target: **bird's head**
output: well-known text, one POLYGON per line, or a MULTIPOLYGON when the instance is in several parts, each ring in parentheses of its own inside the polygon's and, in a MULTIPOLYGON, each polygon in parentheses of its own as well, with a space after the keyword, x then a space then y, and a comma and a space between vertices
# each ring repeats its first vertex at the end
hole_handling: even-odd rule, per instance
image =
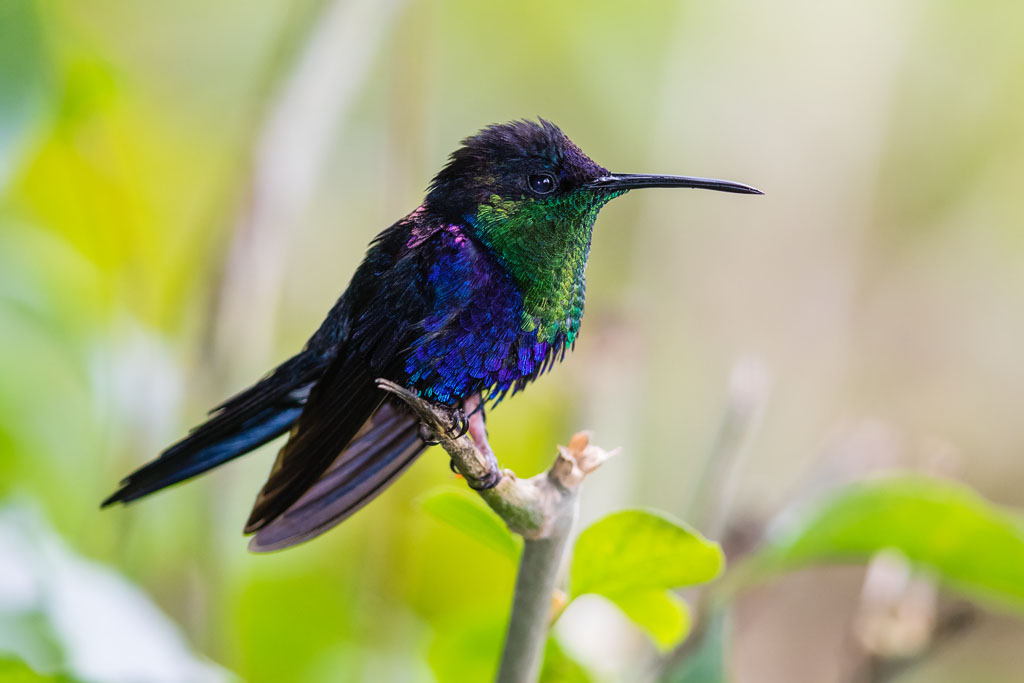
POLYGON ((635 189, 654 187, 703 188, 736 193, 761 194, 758 190, 742 184, 706 178, 658 175, 614 174, 592 160, 555 125, 542 119, 537 122, 525 120, 493 125, 464 140, 432 182, 426 200, 427 211, 442 220, 468 226, 525 288, 535 288, 537 297, 549 297, 553 287, 565 289, 580 279, 586 262, 592 226, 601 207, 615 197, 635 189))
POLYGON ((454 221, 473 220, 483 210, 500 203, 508 210, 542 206, 544 212, 572 206, 602 205, 612 198, 630 190, 651 187, 699 188, 746 194, 762 194, 757 189, 734 182, 705 178, 660 175, 614 174, 592 160, 555 125, 540 118, 538 122, 524 120, 490 126, 463 141, 462 146, 451 155, 448 164, 433 178, 427 199, 428 206, 437 214, 454 221))

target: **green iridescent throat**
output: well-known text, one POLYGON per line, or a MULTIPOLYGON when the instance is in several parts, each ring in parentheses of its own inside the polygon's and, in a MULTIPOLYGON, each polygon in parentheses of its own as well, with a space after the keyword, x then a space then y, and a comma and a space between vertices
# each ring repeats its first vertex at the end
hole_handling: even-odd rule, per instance
POLYGON ((547 199, 503 199, 496 195, 480 206, 476 215, 475 227, 481 240, 498 259, 518 286, 523 296, 522 330, 526 332, 537 330, 538 339, 552 343, 562 334, 567 345, 574 342, 582 318, 585 296, 585 269, 589 252, 593 225, 600 210, 608 201, 623 193, 580 191, 547 199))

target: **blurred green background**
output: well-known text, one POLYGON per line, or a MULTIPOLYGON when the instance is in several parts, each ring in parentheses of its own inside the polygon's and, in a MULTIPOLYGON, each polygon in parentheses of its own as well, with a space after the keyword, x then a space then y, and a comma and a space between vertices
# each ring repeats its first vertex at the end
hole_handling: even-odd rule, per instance
MULTIPOLYGON (((417 205, 429 180, 461 138, 489 123, 540 115, 557 123, 588 153, 611 170, 717 176, 757 185, 765 198, 663 191, 628 196, 604 209, 594 232, 586 323, 575 351, 558 369, 490 415, 492 442, 505 465, 525 475, 540 471, 576 428, 590 427, 601 445, 626 449, 587 483, 582 500, 584 522, 625 506, 653 507, 692 518, 693 487, 730 404, 729 374, 753 366, 760 419, 731 482, 727 538, 762 528, 792 501, 879 469, 905 467, 960 479, 998 503, 1024 507, 1024 361, 1024 207, 1019 186, 1024 178, 1024 4, 1007 1, 809 2, 565 2, 182 0, 0 0, 0 502, 8 508, 0 549, 10 555, 16 530, 94 561, 139 586, 183 631, 189 649, 247 681, 471 681, 489 677, 515 574, 510 560, 425 514, 417 500, 438 487, 458 488, 441 453, 431 452, 375 503, 315 543, 266 557, 247 554, 240 529, 273 457, 273 447, 127 509, 98 510, 118 479, 201 420, 204 411, 298 350, 342 290, 373 235, 417 205)), ((849 681, 851 624, 864 578, 860 567, 807 570, 752 592, 739 602, 729 663, 737 681, 849 681)), ((1024 627, 987 610, 919 665, 896 671, 892 680, 1017 680, 1024 627)), ((599 680, 642 680, 655 650, 606 604, 580 603, 559 623, 560 643, 599 680)), ((0 571, 0 614, 18 592, 12 573, 0 571)), ((43 552, 35 579, 59 561, 43 552)))

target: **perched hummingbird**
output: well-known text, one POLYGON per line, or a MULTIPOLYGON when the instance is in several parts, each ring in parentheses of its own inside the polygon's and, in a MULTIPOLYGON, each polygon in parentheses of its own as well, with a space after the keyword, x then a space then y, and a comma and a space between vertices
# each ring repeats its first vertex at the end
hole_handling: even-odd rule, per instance
POLYGON ((415 417, 374 383, 377 378, 390 379, 426 399, 468 416, 468 431, 479 448, 489 455, 482 406, 523 388, 564 356, 579 334, 585 295, 585 273, 594 221, 605 203, 633 189, 660 187, 699 188, 746 194, 762 194, 750 186, 716 179, 660 175, 613 174, 590 159, 557 126, 540 119, 491 126, 466 139, 431 183, 424 203, 375 238, 347 288, 301 352, 283 363, 260 381, 214 409, 207 421, 127 478, 103 504, 126 503, 206 471, 254 449, 291 430, 245 526, 254 551, 278 550, 307 540, 333 527, 385 490, 427 447, 415 417))

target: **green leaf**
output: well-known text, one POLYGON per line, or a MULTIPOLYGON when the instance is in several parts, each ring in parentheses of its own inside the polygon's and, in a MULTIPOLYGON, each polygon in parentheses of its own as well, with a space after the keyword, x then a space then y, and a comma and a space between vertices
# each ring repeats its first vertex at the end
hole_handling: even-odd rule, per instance
POLYGON ((691 622, 689 610, 685 602, 675 594, 661 589, 647 589, 627 592, 623 594, 608 596, 631 620, 645 631, 662 651, 668 651, 680 642, 690 632, 691 622))
POLYGON ((797 528, 769 545, 746 568, 754 580, 811 564, 832 561, 863 561, 883 549, 897 548, 916 566, 934 573, 946 584, 968 596, 1024 613, 1024 524, 1019 516, 989 503, 965 486, 947 481, 913 476, 903 476, 850 486, 812 511, 797 528))
POLYGON ((444 490, 431 494, 427 494, 421 501, 422 507, 431 515, 484 545, 514 561, 518 561, 521 550, 521 540, 512 534, 498 516, 476 497, 450 490, 444 490))
POLYGON ((716 577, 723 569, 724 559, 720 547, 681 523, 662 515, 640 510, 627 510, 612 514, 596 522, 580 534, 574 549, 571 577, 571 596, 594 593, 610 596, 643 589, 668 589, 704 583, 716 577))
POLYGON ((613 514, 597 522, 581 533, 573 552, 570 586, 572 598, 588 593, 602 595, 620 607, 626 615, 646 632, 661 649, 669 649, 682 640, 689 630, 689 614, 683 602, 668 591, 709 581, 722 571, 724 560, 720 547, 684 525, 663 515, 637 510, 628 510, 613 514))

